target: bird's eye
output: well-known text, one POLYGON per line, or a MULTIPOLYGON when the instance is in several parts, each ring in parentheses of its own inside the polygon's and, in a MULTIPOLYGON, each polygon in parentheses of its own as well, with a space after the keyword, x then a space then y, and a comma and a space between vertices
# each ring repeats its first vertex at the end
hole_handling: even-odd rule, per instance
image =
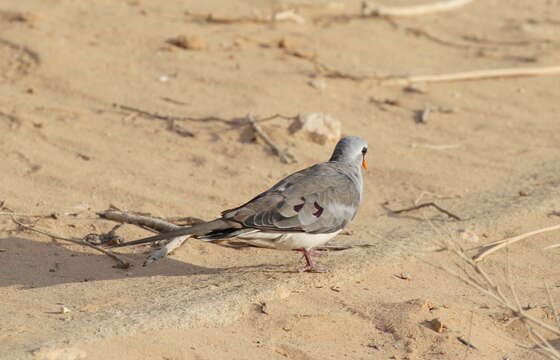
POLYGON ((368 148, 364 147, 361 152, 362 152, 363 156, 364 155, 367 153, 367 149, 368 148))

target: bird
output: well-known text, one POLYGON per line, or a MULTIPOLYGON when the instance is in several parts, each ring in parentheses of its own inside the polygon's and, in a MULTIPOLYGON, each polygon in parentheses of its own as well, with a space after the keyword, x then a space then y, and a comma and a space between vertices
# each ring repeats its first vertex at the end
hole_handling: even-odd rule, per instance
POLYGON ((368 145, 366 140, 357 136, 344 136, 337 142, 329 161, 316 164, 287 176, 268 189, 240 206, 222 211, 220 217, 214 220, 145 238, 114 245, 113 247, 129 246, 189 235, 200 240, 209 241, 232 239, 251 245, 281 250, 297 250, 302 252, 306 265, 298 270, 309 272, 322 272, 327 271, 316 265, 312 258, 317 252, 314 248, 323 245, 333 238, 356 216, 363 194, 363 181, 362 168, 367 169, 366 156, 368 145))

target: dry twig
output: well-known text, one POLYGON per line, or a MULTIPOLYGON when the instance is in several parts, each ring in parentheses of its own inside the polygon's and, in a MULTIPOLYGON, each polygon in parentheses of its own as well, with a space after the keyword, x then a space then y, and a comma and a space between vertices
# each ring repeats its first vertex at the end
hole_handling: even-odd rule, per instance
POLYGON ((388 209, 393 213, 395 214, 399 214, 401 213, 415 210, 426 207, 433 207, 437 210, 458 221, 459 221, 463 220, 458 216, 442 208, 433 202, 427 202, 429 203, 424 203, 407 208, 403 209, 395 210, 388 209))
POLYGON ((469 348, 476 349, 474 350, 479 350, 476 346, 471 343, 463 338, 463 337, 458 336, 457 339, 460 342, 469 348))
POLYGON ((443 39, 423 29, 415 27, 405 27, 404 29, 406 32, 419 37, 423 37, 436 43, 442 45, 460 49, 469 49, 473 47, 472 45, 468 44, 454 42, 449 40, 443 39))
POLYGON ((388 78, 387 76, 379 75, 376 74, 372 75, 357 75, 344 72, 334 69, 320 62, 315 59, 311 60, 311 62, 315 68, 316 73, 324 77, 328 78, 349 80, 357 82, 360 82, 368 80, 380 80, 388 78))
POLYGON ((296 159, 290 154, 286 152, 281 150, 270 138, 263 130, 260 126, 255 119, 252 114, 247 115, 247 120, 255 132, 260 138, 264 140, 266 144, 270 147, 273 153, 279 157, 282 162, 286 164, 296 162, 296 159))
POLYGON ((107 210, 105 211, 96 212, 99 217, 118 222, 123 223, 136 225, 142 227, 147 227, 154 230, 158 232, 171 232, 182 227, 163 220, 147 216, 139 215, 120 211, 112 210, 107 210))
POLYGON ((538 234, 546 232, 560 229, 560 225, 556 225, 541 229, 540 229, 526 233, 513 237, 501 240, 491 243, 484 245, 477 254, 471 259, 476 262, 481 261, 485 257, 500 249, 501 249, 516 242, 538 234))
POLYGON ((270 16, 266 16, 256 17, 258 16, 231 18, 232 17, 217 16, 211 13, 209 14, 196 14, 188 12, 187 11, 186 16, 193 20, 213 24, 229 25, 234 24, 270 24, 285 21, 291 21, 300 24, 305 23, 305 19, 292 10, 284 10, 286 11, 275 12, 270 16))
POLYGON ((443 1, 420 5, 405 7, 391 7, 374 4, 366 1, 362 2, 362 12, 363 16, 372 16, 396 18, 399 17, 413 17, 450 11, 463 6, 473 1, 474 0, 446 0, 443 1))
POLYGON ((136 113, 145 117, 157 119, 166 121, 168 130, 177 134, 184 137, 194 137, 195 134, 177 124, 176 121, 184 120, 186 118, 172 116, 168 116, 146 111, 132 107, 118 104, 114 103, 113 106, 124 110, 136 113))
MULTIPOLYGON (((142 215, 133 214, 112 210, 97 212, 100 217, 110 220, 122 223, 134 224, 143 228, 147 228, 161 233, 174 231, 182 227, 163 220, 142 215)), ((191 236, 181 236, 170 239, 157 250, 151 253, 145 261, 143 265, 144 267, 168 255, 183 244, 191 236)))
POLYGON ((551 346, 546 339, 535 330, 540 329, 548 331, 560 337, 560 327, 553 326, 534 317, 526 312, 522 307, 511 281, 511 274, 509 270, 509 262, 506 270, 510 288, 513 296, 513 300, 505 296, 501 289, 484 270, 481 264, 476 262, 470 258, 458 244, 454 241, 451 234, 447 239, 430 221, 431 226, 440 236, 440 246, 456 256, 476 273, 472 275, 464 269, 462 274, 455 271, 449 268, 428 262, 419 257, 420 261, 444 271, 482 293, 492 298, 501 306, 509 310, 527 326, 529 335, 534 338, 534 343, 542 350, 553 356, 557 359, 560 359, 560 353, 551 346))
POLYGON ((187 240, 192 236, 188 235, 186 236, 181 236, 173 238, 165 244, 159 249, 151 253, 145 261, 143 265, 144 266, 150 265, 152 263, 170 254, 179 247, 187 240))
POLYGON ((117 263, 117 267, 124 269, 130 268, 130 263, 126 260, 120 256, 110 251, 104 249, 81 239, 73 238, 69 238, 58 236, 42 230, 37 229, 33 227, 22 223, 13 217, 12 216, 12 221, 19 226, 31 231, 42 234, 51 238, 74 243, 80 245, 92 248, 114 259, 117 263))
POLYGON ((560 74, 560 66, 548 66, 550 67, 532 68, 509 68, 486 70, 480 70, 447 74, 425 75, 410 76, 408 77, 398 77, 382 81, 381 85, 389 85, 406 86, 415 83, 437 83, 444 82, 465 81, 489 79, 537 76, 548 75, 556 75, 560 74))

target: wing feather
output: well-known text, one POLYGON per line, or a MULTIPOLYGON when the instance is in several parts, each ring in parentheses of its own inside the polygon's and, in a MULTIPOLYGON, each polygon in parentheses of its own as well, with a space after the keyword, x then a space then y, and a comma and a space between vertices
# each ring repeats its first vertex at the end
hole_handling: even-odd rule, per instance
POLYGON ((352 169, 351 165, 331 162, 316 165, 293 174, 279 182, 269 190, 260 194, 248 202, 234 209, 228 210, 222 213, 224 219, 237 221, 246 227, 270 231, 289 231, 315 233, 328 233, 340 230, 355 216, 361 199, 360 187, 352 177, 347 175, 352 169))

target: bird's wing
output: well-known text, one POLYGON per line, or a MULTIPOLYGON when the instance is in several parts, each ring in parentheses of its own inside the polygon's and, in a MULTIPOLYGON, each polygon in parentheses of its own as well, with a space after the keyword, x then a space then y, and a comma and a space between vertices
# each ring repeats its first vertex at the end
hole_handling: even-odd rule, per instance
POLYGON ((341 229, 355 216, 361 199, 360 188, 347 173, 350 169, 339 164, 329 162, 319 164, 295 173, 282 180, 271 188, 240 207, 224 211, 222 219, 236 221, 246 227, 270 231, 289 231, 315 233, 330 233, 341 229))

